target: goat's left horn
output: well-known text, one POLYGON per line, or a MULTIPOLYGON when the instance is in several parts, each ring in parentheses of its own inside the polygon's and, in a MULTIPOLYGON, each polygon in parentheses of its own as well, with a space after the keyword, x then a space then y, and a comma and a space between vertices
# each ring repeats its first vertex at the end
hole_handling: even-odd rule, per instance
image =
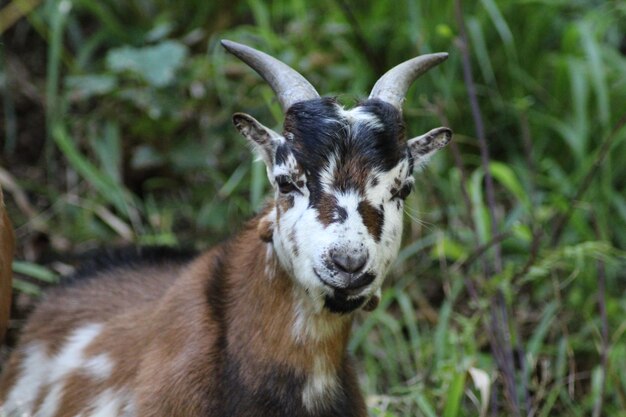
POLYGON ((414 81, 430 69, 447 59, 448 53, 435 53, 433 54, 422 55, 402 63, 389 70, 377 81, 372 90, 369 97, 371 99, 377 98, 391 104, 401 112, 402 110, 402 105, 409 88, 414 81))
POLYGON ((252 68, 268 83, 275 93, 281 105, 283 112, 285 112, 294 104, 298 102, 319 98, 320 96, 312 85, 299 73, 284 63, 274 58, 267 54, 245 45, 227 40, 222 40, 221 43, 228 51, 236 56, 252 68))

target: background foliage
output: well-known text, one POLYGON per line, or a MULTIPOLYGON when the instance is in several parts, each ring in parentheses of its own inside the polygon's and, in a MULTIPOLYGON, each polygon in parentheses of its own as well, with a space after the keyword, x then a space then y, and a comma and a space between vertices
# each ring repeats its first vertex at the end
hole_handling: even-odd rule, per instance
POLYGON ((2 91, 0 177, 19 239, 17 293, 36 294, 91 248, 132 243, 205 247, 228 236, 262 205, 267 185, 263 172, 231 125, 230 115, 243 110, 279 130, 282 116, 273 94, 258 76, 219 47, 219 38, 236 40, 268 52, 302 72, 322 94, 335 95, 348 106, 365 97, 378 76, 393 65, 421 53, 449 51, 450 60, 420 80, 406 97, 405 114, 409 134, 417 135, 442 124, 455 130, 454 146, 441 153, 417 179, 417 191, 408 199, 405 243, 377 311, 361 318, 350 345, 361 365, 361 378, 373 416, 439 416, 514 415, 551 416, 626 416, 626 273, 626 163, 622 114, 626 109, 626 3, 619 1, 482 0, 465 4, 460 15, 453 1, 257 0, 218 2, 195 0, 12 0, 0 9, 0 84, 2 91), (463 50, 468 49, 474 74, 464 80, 463 50), (488 141, 489 160, 480 144, 481 135, 488 141), (476 104, 468 96, 475 88, 476 104))

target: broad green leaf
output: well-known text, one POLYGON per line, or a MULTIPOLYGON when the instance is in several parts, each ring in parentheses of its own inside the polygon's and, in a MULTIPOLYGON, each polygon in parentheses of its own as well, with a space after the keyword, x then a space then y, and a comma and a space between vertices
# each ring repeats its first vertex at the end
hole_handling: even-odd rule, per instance
POLYGON ((111 50, 107 55, 106 61, 109 69, 117 73, 128 71, 133 73, 155 87, 163 87, 171 83, 174 79, 177 70, 184 65, 184 61, 188 54, 188 48, 183 44, 172 40, 168 40, 154 46, 139 48, 135 48, 126 46, 111 50))
POLYGON ((106 94, 114 90, 117 86, 117 80, 114 75, 106 74, 101 74, 99 75, 90 75, 70 76, 65 79, 65 86, 70 99, 79 100, 84 100, 94 96, 106 94))
POLYGON ((496 180, 512 193, 521 203, 528 208, 530 208, 530 203, 528 195, 513 170, 505 164, 498 162, 490 162, 490 170, 493 177, 496 180))

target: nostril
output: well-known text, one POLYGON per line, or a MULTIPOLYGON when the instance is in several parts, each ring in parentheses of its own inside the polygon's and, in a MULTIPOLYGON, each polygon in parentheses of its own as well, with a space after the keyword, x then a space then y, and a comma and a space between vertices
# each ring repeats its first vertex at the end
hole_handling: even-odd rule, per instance
POLYGON ((339 270, 343 272, 350 273, 355 273, 359 272, 364 268, 366 263, 367 263, 368 257, 366 254, 358 253, 348 253, 340 251, 332 251, 330 255, 335 267, 339 270))

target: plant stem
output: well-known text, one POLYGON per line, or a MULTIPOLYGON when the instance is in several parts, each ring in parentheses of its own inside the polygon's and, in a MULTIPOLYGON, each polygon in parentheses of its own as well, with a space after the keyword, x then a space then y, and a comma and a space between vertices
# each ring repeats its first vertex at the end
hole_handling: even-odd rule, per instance
MULTIPOLYGON (((481 161, 484 173, 487 202, 491 225, 492 236, 496 236, 498 232, 498 226, 493 179, 489 170, 490 160, 488 146, 485 135, 484 125, 473 77, 469 49, 469 45, 462 8, 461 0, 455 0, 455 14, 459 30, 459 49, 461 54, 463 74, 480 149, 481 161)), ((512 345, 510 333, 508 325, 509 321, 505 300, 502 292, 498 291, 495 296, 494 302, 491 308, 491 328, 495 337, 490 338, 492 350, 504 378, 507 396, 512 410, 515 416, 521 416, 518 397, 512 345)), ((497 274, 502 272, 501 244, 497 242, 493 245, 494 259, 493 271, 497 274)), ((491 275, 490 271, 486 269, 485 276, 491 275)))

